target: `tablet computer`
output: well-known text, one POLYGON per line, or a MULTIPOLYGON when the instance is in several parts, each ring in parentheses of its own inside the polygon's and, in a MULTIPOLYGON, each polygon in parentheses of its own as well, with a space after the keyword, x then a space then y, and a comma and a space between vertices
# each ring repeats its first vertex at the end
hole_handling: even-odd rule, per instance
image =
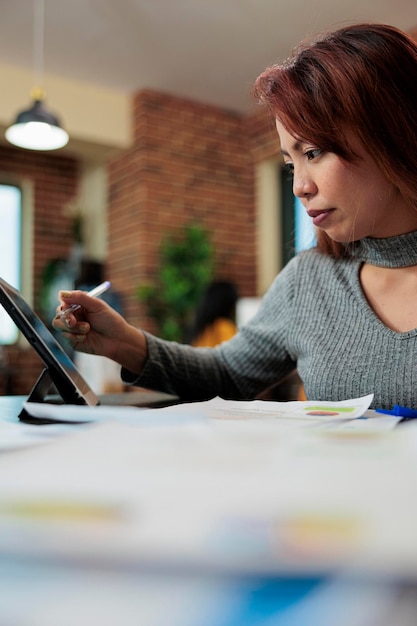
MULTIPOLYGON (((93 406, 99 404, 99 398, 79 372, 71 359, 47 327, 24 299, 19 291, 0 278, 0 303, 25 337, 43 361, 45 368, 29 394, 28 401, 43 402, 53 386, 61 397, 64 403, 73 404, 81 404, 93 406)), ((24 419, 25 415, 20 414, 19 418, 24 419)))

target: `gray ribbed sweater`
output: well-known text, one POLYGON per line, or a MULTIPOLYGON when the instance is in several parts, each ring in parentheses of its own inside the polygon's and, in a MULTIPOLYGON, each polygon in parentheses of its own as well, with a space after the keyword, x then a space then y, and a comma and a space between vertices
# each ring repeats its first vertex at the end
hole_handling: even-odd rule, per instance
POLYGON ((370 308, 360 286, 359 269, 363 260, 379 266, 397 267, 417 264, 417 232, 386 239, 365 239, 358 243, 351 259, 336 260, 312 250, 301 253, 289 262, 276 278, 263 300, 258 313, 234 338, 216 348, 196 348, 164 341, 147 334, 149 356, 141 377, 135 378, 124 370, 121 374, 126 382, 179 395, 183 400, 202 400, 218 395, 225 398, 249 399, 297 368, 309 399, 336 401, 375 393, 373 406, 390 408, 396 403, 417 408, 417 329, 400 334, 386 327, 370 308))

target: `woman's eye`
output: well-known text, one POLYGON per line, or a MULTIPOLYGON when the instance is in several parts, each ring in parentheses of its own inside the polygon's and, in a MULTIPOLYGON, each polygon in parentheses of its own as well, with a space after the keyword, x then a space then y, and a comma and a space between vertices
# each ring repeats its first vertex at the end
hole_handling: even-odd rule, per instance
POLYGON ((320 149, 313 149, 306 151, 305 156, 306 156, 308 160, 312 160, 316 158, 322 154, 322 150, 320 149))

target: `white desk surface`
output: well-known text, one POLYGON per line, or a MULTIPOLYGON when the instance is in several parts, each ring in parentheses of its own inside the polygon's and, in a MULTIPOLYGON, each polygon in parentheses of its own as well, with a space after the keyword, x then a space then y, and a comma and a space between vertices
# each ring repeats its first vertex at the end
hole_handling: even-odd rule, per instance
MULTIPOLYGON (((269 563, 273 550, 281 550, 285 525, 277 516, 285 502, 286 512, 308 502, 307 510, 325 494, 320 490, 332 465, 320 458, 324 449, 337 455, 334 501, 343 503, 342 492, 354 480, 357 490, 378 487, 372 468, 381 470, 381 495, 386 495, 388 504, 398 502, 398 516, 409 515, 414 524, 414 508, 401 509, 405 504, 400 482, 396 483, 395 466, 399 461, 398 440, 386 430, 366 449, 373 436, 365 428, 357 439, 347 428, 328 430, 324 440, 297 438, 290 455, 275 438, 272 421, 259 428, 253 423, 231 420, 227 423, 185 425, 178 430, 141 430, 123 425, 70 426, 65 434, 44 444, 0 452, 0 622, 6 626, 175 626, 390 626, 414 626, 417 612, 417 574, 407 566, 392 577, 387 572, 357 575, 337 567, 302 569, 283 567, 269 573, 259 566, 264 540, 273 537, 262 557, 269 563), (215 535, 208 533, 200 547, 203 560, 189 558, 187 540, 199 539, 199 526, 218 504, 223 510, 215 535), (294 453, 310 456, 305 474, 295 475, 294 453), (198 505, 183 517, 186 498, 198 505), (187 538, 178 525, 184 521, 189 525, 187 538), (229 517, 235 505, 244 517, 229 517), (137 530, 147 528, 148 544, 137 530), (163 541, 171 558, 164 561, 163 541), (386 466, 383 457, 391 454, 391 465, 386 466), (146 506, 151 493, 150 503, 156 507, 154 512, 146 506), (158 553, 158 532, 163 549, 158 553), (393 485, 387 482, 392 471, 393 485)), ((292 528, 301 543, 287 543, 286 550, 309 550, 312 561, 327 544, 337 549, 334 539, 353 529, 341 519, 319 529, 313 517, 292 528)), ((0 397, 0 421, 25 429, 16 419, 25 397, 0 397)), ((412 489, 417 481, 417 472, 411 476, 412 450, 407 448, 402 488, 408 479, 412 489)), ((350 503, 365 512, 375 504, 371 492, 368 503, 350 496, 350 503)), ((416 548, 413 544, 409 561, 413 561, 416 548)))

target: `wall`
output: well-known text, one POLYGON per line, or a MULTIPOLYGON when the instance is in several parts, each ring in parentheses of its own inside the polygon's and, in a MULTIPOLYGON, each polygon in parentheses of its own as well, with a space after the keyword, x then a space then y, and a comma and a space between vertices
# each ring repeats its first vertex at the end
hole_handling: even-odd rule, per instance
MULTIPOLYGON (((72 242, 70 219, 64 208, 76 197, 78 189, 79 165, 78 160, 54 154, 31 152, 0 145, 0 177, 3 182, 19 183, 24 182, 26 187, 31 187, 33 202, 33 228, 32 257, 28 261, 32 271, 33 283, 33 293, 38 295, 40 290, 40 277, 47 261, 54 258, 67 258, 72 242)), ((9 366, 12 371, 12 392, 20 394, 27 393, 41 371, 41 364, 36 354, 24 344, 7 349, 9 366)), ((0 375, 0 390, 4 385, 4 376, 0 375)), ((37 297, 34 297, 34 306, 38 308, 37 297)))
MULTIPOLYGON (((134 99, 134 147, 112 161, 109 168, 109 273, 114 284, 125 296, 126 314, 133 323, 152 330, 152 325, 134 294, 138 285, 152 278, 158 263, 158 249, 165 234, 173 233, 189 222, 199 222, 210 231, 217 253, 219 276, 235 280, 242 295, 248 296, 257 294, 257 284, 254 188, 254 160, 264 157, 261 142, 256 136, 258 116, 254 116, 251 120, 231 112, 151 91, 137 93, 134 99)), ((267 137, 272 129, 268 126, 267 137)))
MULTIPOLYGON (((80 154, 87 158, 102 162, 119 150, 128 147, 131 141, 131 100, 128 94, 109 89, 101 88, 96 85, 71 80, 45 73, 43 77, 42 86, 46 92, 46 108, 59 116, 61 122, 70 135, 69 145, 60 153, 80 154)), ((31 100, 29 89, 33 84, 33 72, 0 61, 0 84, 4 86, 0 103, 0 136, 3 136, 5 130, 20 111, 30 108, 31 100)))
MULTIPOLYGON (((124 299, 125 313, 130 322, 152 330, 152 322, 148 320, 135 295, 135 289, 143 281, 151 279, 158 263, 158 251, 163 235, 176 231, 191 220, 204 224, 211 232, 219 263, 219 275, 235 280, 243 296, 255 296, 259 292, 257 265, 257 210, 255 206, 255 165, 267 158, 277 158, 277 139, 271 120, 260 112, 244 117, 231 112, 151 91, 135 94, 133 101, 133 146, 121 151, 107 163, 107 172, 76 156, 67 156, 64 152, 38 153, 0 146, 0 174, 28 181, 33 185, 34 209, 33 285, 35 295, 39 294, 41 272, 49 258, 68 256, 72 243, 70 219, 65 207, 81 199, 86 208, 93 206, 96 220, 107 221, 108 240, 103 247, 108 250, 107 275, 124 299), (88 200, 89 189, 101 189, 104 180, 108 185, 108 198, 94 197, 91 205, 88 200)), ((29 392, 42 368, 42 364, 30 348, 14 347, 8 351, 13 375, 13 393, 24 394, 29 392)), ((0 391, 4 390, 4 379, 0 391)))
POLYGON ((259 108, 255 113, 245 119, 245 134, 247 138, 254 176, 254 203, 256 219, 254 232, 255 236, 257 277, 256 281, 257 287, 255 295, 261 296, 266 292, 282 265, 282 241, 280 213, 281 209, 281 199, 280 178, 278 174, 281 160, 278 138, 274 121, 269 114, 259 108))

